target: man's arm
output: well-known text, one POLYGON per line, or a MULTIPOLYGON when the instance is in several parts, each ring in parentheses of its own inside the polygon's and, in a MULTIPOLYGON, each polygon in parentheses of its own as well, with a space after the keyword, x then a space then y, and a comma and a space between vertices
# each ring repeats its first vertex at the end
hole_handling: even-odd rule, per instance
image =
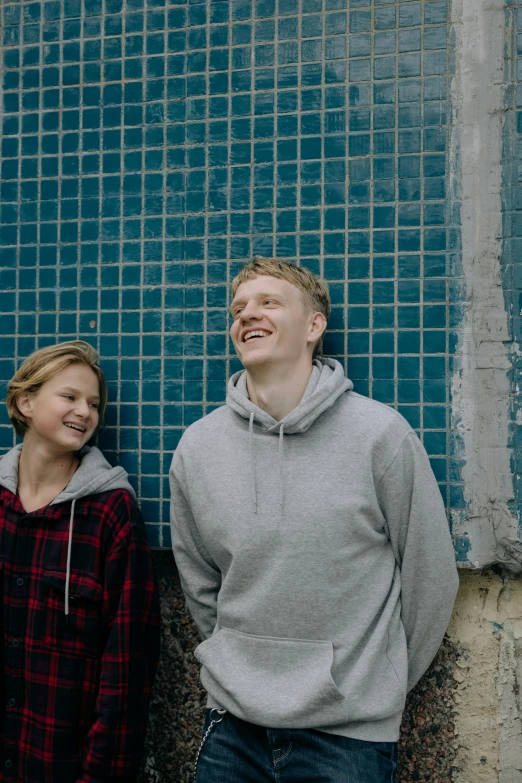
POLYGON ((429 666, 441 643, 450 618, 458 586, 458 578, 453 547, 443 502, 424 447, 414 432, 410 432, 403 440, 393 459, 386 469, 377 486, 378 498, 388 526, 389 535, 395 556, 401 571, 401 587, 402 621, 405 629, 408 651, 408 691, 414 686, 429 666))
POLYGON ((116 514, 126 514, 128 521, 111 545, 105 564, 105 583, 101 612, 104 620, 110 630, 101 660, 100 683, 92 724, 85 740, 82 758, 83 773, 77 783, 131 783, 135 780, 143 753, 150 691, 158 663, 160 643, 160 625, 159 602, 152 567, 151 557, 143 523, 137 507, 127 494, 122 494, 119 504, 110 511, 116 514))
POLYGON ((182 459, 178 452, 174 456, 169 476, 171 495, 171 527, 173 551, 187 605, 202 638, 207 639, 212 635, 216 623, 217 613, 217 597, 221 584, 221 573, 207 551, 201 537, 187 497, 182 459))

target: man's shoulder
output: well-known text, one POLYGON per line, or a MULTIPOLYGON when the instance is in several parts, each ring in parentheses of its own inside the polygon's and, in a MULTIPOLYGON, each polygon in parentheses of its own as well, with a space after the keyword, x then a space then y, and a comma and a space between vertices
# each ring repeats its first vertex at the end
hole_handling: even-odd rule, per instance
POLYGON ((349 420, 350 418, 359 420, 366 431, 381 435, 389 433, 395 436, 406 435, 413 431, 410 425, 398 411, 388 405, 355 392, 351 391, 343 396, 340 408, 341 412, 349 420))
POLYGON ((208 448, 209 439, 213 437, 221 436, 224 430, 229 428, 234 418, 233 412, 225 405, 222 405, 189 426, 185 431, 179 443, 178 447, 183 449, 196 447, 200 444, 206 444, 208 448))

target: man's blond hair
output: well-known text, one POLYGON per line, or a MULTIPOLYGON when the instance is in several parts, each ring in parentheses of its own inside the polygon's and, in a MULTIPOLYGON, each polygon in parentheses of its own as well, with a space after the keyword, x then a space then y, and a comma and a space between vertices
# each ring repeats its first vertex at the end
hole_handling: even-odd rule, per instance
MULTIPOLYGON (((234 297, 240 285, 246 281, 261 276, 267 276, 288 281, 302 292, 305 306, 313 312, 321 312, 328 321, 331 310, 331 306, 328 286, 325 280, 314 274, 304 267, 299 267, 292 263, 281 259, 256 256, 252 261, 246 264, 232 281, 232 297, 234 297)), ((314 346, 313 359, 322 352, 322 339, 314 346)))
POLYGON ((102 426, 108 398, 106 379, 98 364, 100 358, 98 352, 86 342, 80 341, 69 341, 38 350, 32 354, 24 361, 7 386, 6 403, 9 417, 18 435, 22 438, 28 429, 27 421, 18 409, 17 396, 23 392, 34 394, 38 392, 42 386, 56 374, 73 364, 82 364, 88 366, 96 375, 99 385, 99 422, 96 432, 102 426))

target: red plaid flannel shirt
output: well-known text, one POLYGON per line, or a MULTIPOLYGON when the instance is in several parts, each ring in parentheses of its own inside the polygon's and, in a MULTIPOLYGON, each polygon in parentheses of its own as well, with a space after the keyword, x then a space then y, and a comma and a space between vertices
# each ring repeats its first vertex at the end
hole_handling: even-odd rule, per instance
POLYGON ((127 783, 134 780, 142 756, 150 689, 159 656, 159 608, 148 544, 139 510, 127 491, 118 489, 80 499, 75 504, 71 564, 69 617, 64 610, 70 501, 26 514, 17 496, 0 486, 0 584, 3 673, 0 713, 0 781, 31 783, 127 783))

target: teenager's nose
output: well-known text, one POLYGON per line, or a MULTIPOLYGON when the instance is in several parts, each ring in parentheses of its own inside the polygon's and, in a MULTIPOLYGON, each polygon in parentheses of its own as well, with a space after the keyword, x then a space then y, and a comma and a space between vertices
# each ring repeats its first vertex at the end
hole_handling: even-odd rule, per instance
POLYGON ((87 400, 78 399, 75 408, 75 412, 80 416, 85 417, 83 418, 88 418, 90 414, 90 409, 87 400))

